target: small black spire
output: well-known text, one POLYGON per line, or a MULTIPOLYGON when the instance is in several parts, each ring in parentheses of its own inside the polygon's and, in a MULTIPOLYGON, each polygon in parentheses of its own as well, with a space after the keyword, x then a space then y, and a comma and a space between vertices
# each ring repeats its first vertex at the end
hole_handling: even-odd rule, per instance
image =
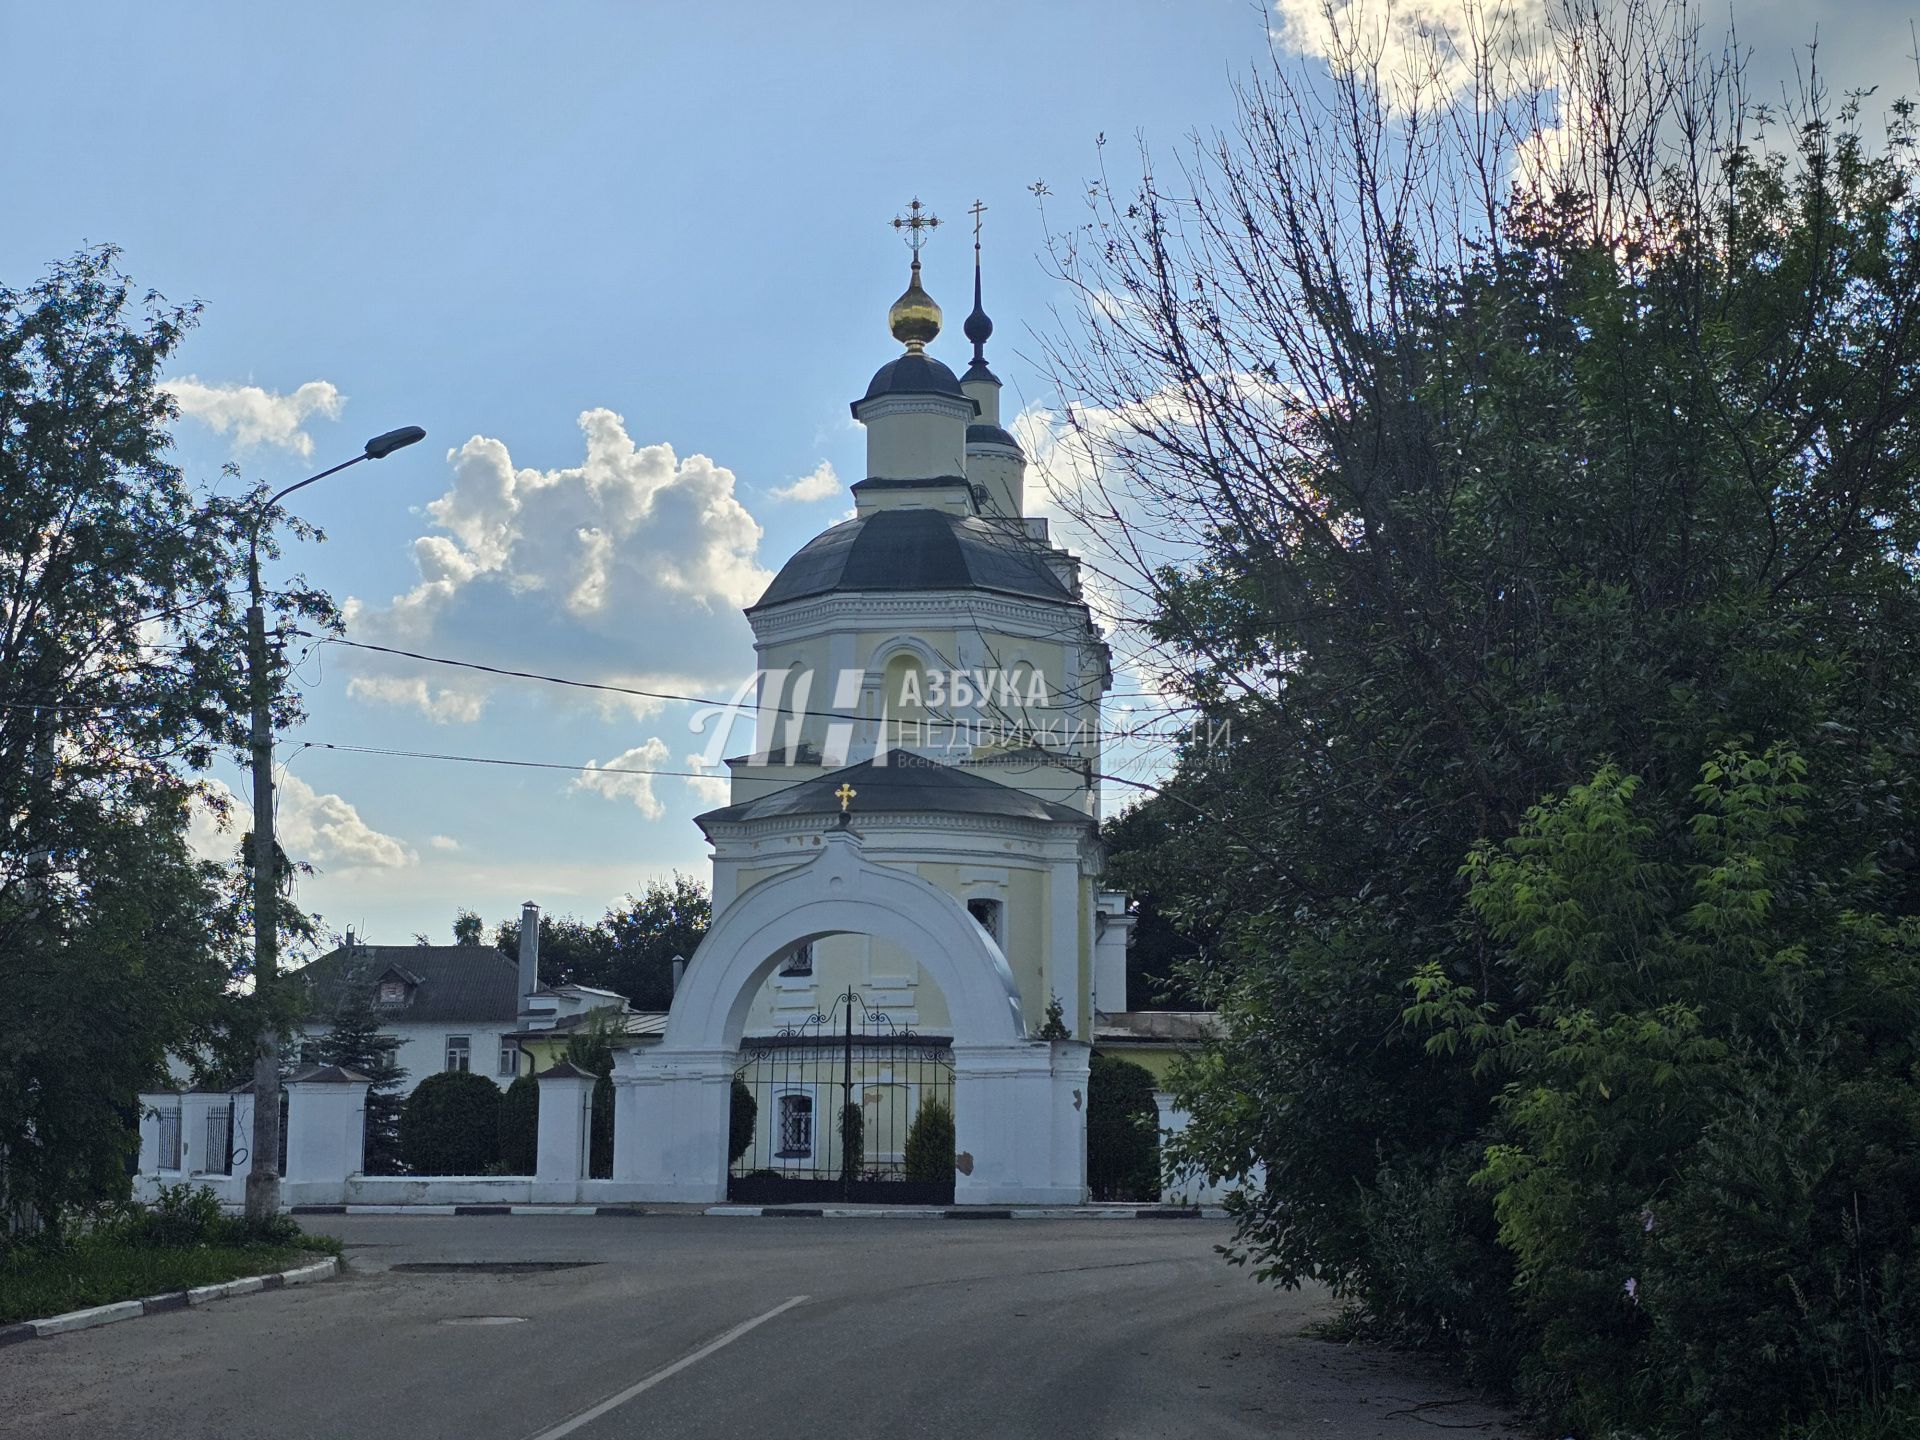
POLYGON ((973 309, 964 322, 963 333, 974 345, 974 353, 967 378, 974 378, 976 374, 984 378, 993 378, 986 362, 984 347, 993 332, 993 323, 984 310, 982 300, 982 274, 980 237, 981 215, 987 207, 976 201, 970 212, 975 218, 975 268, 973 309))

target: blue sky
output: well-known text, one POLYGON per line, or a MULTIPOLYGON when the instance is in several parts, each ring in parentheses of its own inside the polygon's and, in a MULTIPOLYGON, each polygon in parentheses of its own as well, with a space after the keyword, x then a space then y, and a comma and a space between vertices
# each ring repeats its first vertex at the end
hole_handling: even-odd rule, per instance
MULTIPOLYGON (((1246 0, 993 4, 620 4, 38 5, 0 0, 0 134, 0 279, 17 286, 85 242, 115 242, 139 281, 208 307, 174 369, 192 403, 176 431, 181 463, 207 477, 231 458, 249 475, 284 484, 354 453, 368 434, 417 422, 428 442, 303 491, 301 510, 330 537, 288 559, 355 608, 354 634, 494 664, 715 694, 750 674, 751 638, 734 602, 847 507, 843 490, 785 501, 773 493, 829 466, 843 484, 860 477, 863 446, 846 404, 893 352, 883 314, 904 283, 905 251, 885 222, 915 193, 948 220, 926 253, 926 283, 950 317, 935 353, 956 359, 970 278, 965 206, 986 201, 988 296, 1009 411, 1050 401, 1030 356, 1062 295, 1041 264, 1042 220, 1027 186, 1044 179, 1064 208, 1098 164, 1097 135, 1124 161, 1137 132, 1161 150, 1231 118, 1230 80, 1266 53, 1268 16, 1246 0), (570 539, 612 514, 626 527, 584 597, 570 539)), ((371 668, 332 648, 302 665, 311 719, 284 742, 283 828, 322 869, 301 894, 331 924, 397 943, 422 930, 442 937, 460 906, 499 920, 527 900, 585 916, 676 866, 705 877, 705 848, 689 817, 713 803, 710 787, 676 778, 580 785, 569 774, 304 750, 302 740, 548 761, 686 769, 688 706, 641 712, 516 682, 487 687, 414 668, 371 668)), ((1817 25, 1834 72, 1912 91, 1910 4, 1767 2, 1736 9, 1763 76, 1779 76, 1817 25)))

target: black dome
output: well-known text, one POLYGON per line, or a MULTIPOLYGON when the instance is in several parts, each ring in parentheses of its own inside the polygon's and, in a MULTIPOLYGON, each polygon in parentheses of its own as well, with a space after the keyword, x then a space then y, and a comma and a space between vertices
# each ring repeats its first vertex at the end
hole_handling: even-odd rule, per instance
POLYGON ((1017 451, 1021 451, 1021 447, 1016 439, 1005 429, 996 425, 976 423, 968 426, 966 437, 968 444, 987 443, 1010 447, 1017 451))
POLYGON ((885 509, 831 528, 807 544, 787 562, 753 609, 823 594, 868 591, 922 591, 978 589, 1051 600, 1072 600, 1070 594, 1048 565, 1037 542, 980 519, 934 509, 885 509))
POLYGON ((940 361, 922 353, 909 353, 900 356, 884 365, 875 373, 863 398, 869 400, 885 394, 938 394, 964 398, 959 382, 951 370, 940 361))

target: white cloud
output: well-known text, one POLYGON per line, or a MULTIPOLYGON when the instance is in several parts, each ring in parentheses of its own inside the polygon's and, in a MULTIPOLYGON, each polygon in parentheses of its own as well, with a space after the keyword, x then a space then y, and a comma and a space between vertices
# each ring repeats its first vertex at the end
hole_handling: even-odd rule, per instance
POLYGON ((660 819, 665 813, 664 806, 653 794, 653 774, 631 772, 663 769, 671 754, 663 741, 655 737, 612 758, 603 766, 594 761, 587 762, 586 770, 573 784, 574 789, 598 793, 607 797, 628 799, 649 819, 660 819))
POLYGON ((346 400, 332 383, 322 380, 309 381, 290 393, 273 392, 254 385, 205 383, 193 375, 161 383, 177 404, 182 415, 204 423, 221 435, 232 431, 237 449, 269 444, 307 457, 313 450, 312 438, 301 426, 311 417, 338 419, 346 400))
POLYGON ((772 498, 779 501, 809 503, 836 497, 843 493, 842 483, 830 461, 822 460, 814 470, 787 486, 774 489, 771 493, 772 498))
MULTIPOLYGON (((751 638, 739 610, 757 599, 771 577, 757 562, 762 529, 736 496, 735 476, 703 455, 678 457, 668 444, 635 446, 618 414, 595 408, 579 416, 587 451, 583 464, 555 471, 516 467, 504 441, 477 435, 449 454, 453 484, 426 508, 435 529, 412 545, 419 582, 382 608, 354 598, 344 607, 351 636, 368 641, 602 683, 683 694, 712 689, 751 654, 751 638)), ((408 706, 444 723, 477 720, 497 686, 519 682, 357 653, 348 692, 367 701, 408 706)), ((661 701, 582 691, 576 697, 612 713, 647 716, 661 709, 661 701)))
POLYGON ((433 849, 445 852, 457 852, 462 848, 459 842, 451 836, 436 834, 430 838, 429 844, 433 849))
MULTIPOLYGON (((292 861, 324 867, 389 869, 417 865, 418 854, 395 838, 371 827, 362 819, 355 806, 337 794, 319 792, 297 776, 287 774, 276 786, 275 834, 278 845, 292 861)), ((208 780, 209 789, 230 808, 223 826, 207 802, 194 804, 187 839, 197 855, 224 862, 234 858, 241 838, 251 827, 251 810, 222 781, 208 780)))
POLYGON ((704 755, 696 752, 686 755, 687 768, 701 772, 711 768, 717 773, 687 778, 685 782, 688 789, 702 802, 718 806, 728 804, 731 799, 731 785, 729 776, 722 767, 710 766, 704 755))
POLYGON ((1547 17, 1547 0, 1275 0, 1276 38, 1285 48, 1321 59, 1334 71, 1377 71, 1386 102, 1401 107, 1460 101, 1474 89, 1477 67, 1492 55, 1511 57, 1539 43, 1547 17))

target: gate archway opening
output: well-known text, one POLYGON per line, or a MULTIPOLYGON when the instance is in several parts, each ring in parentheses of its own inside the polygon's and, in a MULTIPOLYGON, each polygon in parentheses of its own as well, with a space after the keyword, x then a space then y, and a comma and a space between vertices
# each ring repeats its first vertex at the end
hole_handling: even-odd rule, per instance
POLYGON ((802 1020, 744 1037, 732 1084, 727 1197, 745 1203, 858 1203, 953 1204, 955 1070, 951 1035, 921 1032, 903 1018, 871 1005, 857 986, 850 983, 802 1020))

